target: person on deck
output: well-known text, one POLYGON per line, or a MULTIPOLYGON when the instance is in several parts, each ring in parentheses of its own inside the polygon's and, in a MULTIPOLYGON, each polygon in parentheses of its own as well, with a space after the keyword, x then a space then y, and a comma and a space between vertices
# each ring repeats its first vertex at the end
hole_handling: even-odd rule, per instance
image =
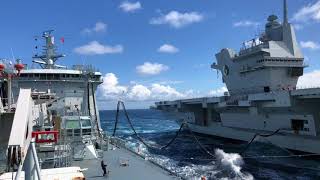
POLYGON ((101 163, 101 167, 103 171, 103 176, 106 176, 107 175, 106 166, 108 165, 104 164, 104 162, 102 159, 101 163))

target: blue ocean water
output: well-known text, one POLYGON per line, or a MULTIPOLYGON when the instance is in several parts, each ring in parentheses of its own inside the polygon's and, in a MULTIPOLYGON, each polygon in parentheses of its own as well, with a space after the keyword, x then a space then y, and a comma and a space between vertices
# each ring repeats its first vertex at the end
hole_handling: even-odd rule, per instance
MULTIPOLYGON (((273 145, 262 139, 252 144, 243 156, 243 157, 238 154, 246 147, 246 143, 242 142, 229 140, 210 136, 200 135, 197 134, 198 140, 212 153, 216 155, 214 159, 204 152, 195 142, 193 138, 187 131, 183 131, 172 145, 165 150, 161 151, 152 149, 148 149, 137 139, 126 120, 124 114, 121 113, 116 135, 126 140, 129 147, 144 154, 160 164, 189 179, 200 179, 201 176, 205 176, 209 179, 285 179, 320 179, 320 159, 304 158, 292 157, 288 158, 264 158, 261 156, 286 156, 291 155, 291 152, 273 145), (256 158, 247 158, 252 155, 256 158)), ((137 132, 147 143, 156 146, 162 146, 169 142, 175 135, 180 126, 177 122, 174 115, 160 111, 148 109, 149 110, 128 110, 129 115, 137 132)), ((100 111, 100 115, 102 127, 108 134, 112 134, 114 127, 116 111, 100 111)))

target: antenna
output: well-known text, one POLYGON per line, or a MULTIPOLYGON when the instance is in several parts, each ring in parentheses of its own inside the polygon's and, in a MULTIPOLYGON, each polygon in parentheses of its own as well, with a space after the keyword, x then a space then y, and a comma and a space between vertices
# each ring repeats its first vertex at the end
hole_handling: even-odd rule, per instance
POLYGON ((288 24, 288 13, 287 4, 287 0, 283 0, 283 24, 288 24))
POLYGON ((13 60, 16 60, 13 52, 13 49, 11 47, 11 53, 13 60))

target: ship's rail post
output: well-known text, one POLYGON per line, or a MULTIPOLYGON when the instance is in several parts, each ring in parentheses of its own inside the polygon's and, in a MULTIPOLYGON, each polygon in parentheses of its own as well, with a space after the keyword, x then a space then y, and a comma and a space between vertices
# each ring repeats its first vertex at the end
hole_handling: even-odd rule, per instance
MULTIPOLYGON (((41 180, 41 172, 38 158, 35 146, 35 141, 34 137, 31 141, 31 143, 27 152, 27 154, 26 159, 23 165, 24 167, 25 175, 25 179, 27 180, 31 180, 36 179, 41 180), (37 178, 35 178, 35 175, 37 175, 37 178)), ((19 175, 18 177, 17 175, 15 179, 19 179, 19 175)))

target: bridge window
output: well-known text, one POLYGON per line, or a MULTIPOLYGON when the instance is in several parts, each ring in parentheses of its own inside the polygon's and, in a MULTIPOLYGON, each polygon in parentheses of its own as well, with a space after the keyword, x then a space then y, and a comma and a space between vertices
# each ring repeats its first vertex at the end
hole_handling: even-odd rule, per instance
POLYGON ((299 133, 297 132, 304 130, 304 120, 292 119, 291 121, 291 125, 292 131, 293 129, 295 133, 299 133))
POLYGON ((41 80, 45 80, 46 78, 46 74, 40 74, 40 78, 41 80))
POLYGON ((264 92, 268 93, 269 91, 270 93, 270 87, 269 86, 265 86, 264 88, 264 92))
POLYGON ((48 80, 52 80, 53 78, 53 74, 47 74, 47 78, 48 80))
POLYGON ((54 78, 55 80, 60 79, 60 75, 58 74, 54 74, 54 78))

